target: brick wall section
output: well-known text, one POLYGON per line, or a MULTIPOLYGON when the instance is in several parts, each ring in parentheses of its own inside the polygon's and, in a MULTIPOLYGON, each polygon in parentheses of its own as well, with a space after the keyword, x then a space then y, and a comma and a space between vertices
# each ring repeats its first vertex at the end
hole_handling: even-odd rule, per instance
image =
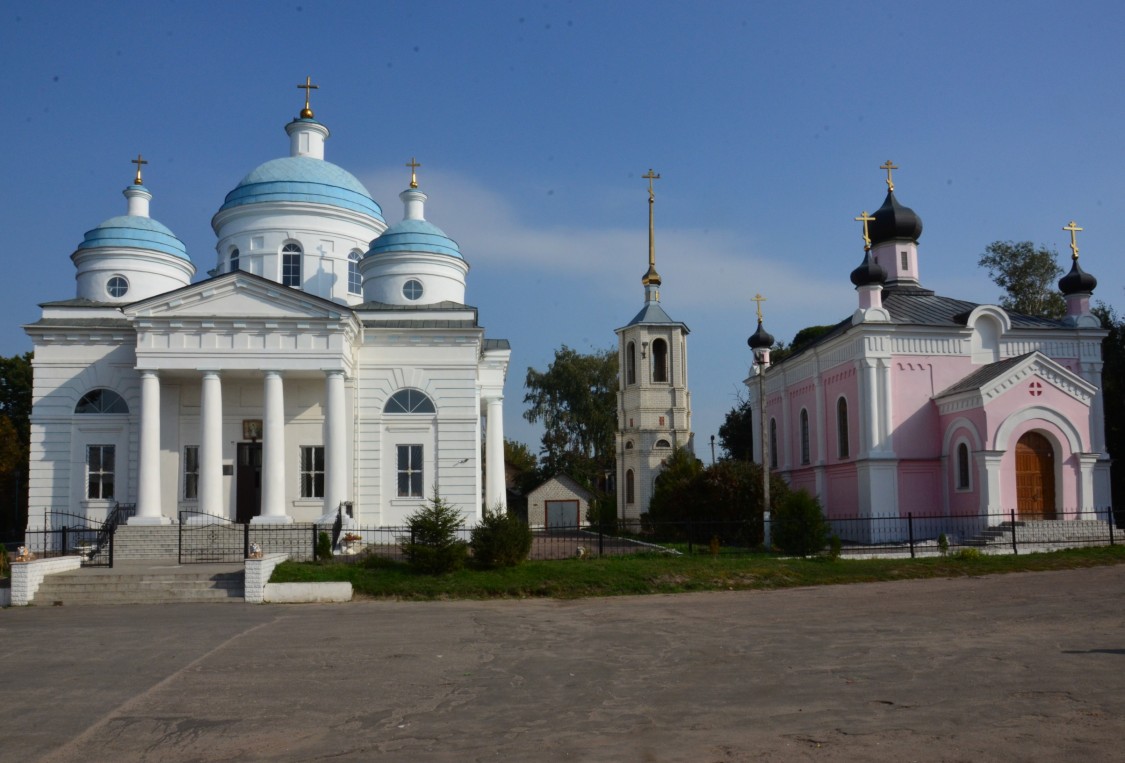
POLYGON ((276 554, 267 554, 259 559, 246 559, 245 564, 244 597, 247 603, 258 604, 265 603, 265 588, 276 566, 288 559, 288 555, 283 553, 276 554))
POLYGON ((46 559, 38 559, 27 562, 13 562, 11 566, 11 605, 16 606, 25 606, 31 603, 43 580, 45 575, 79 569, 81 565, 81 558, 77 556, 65 556, 46 559))

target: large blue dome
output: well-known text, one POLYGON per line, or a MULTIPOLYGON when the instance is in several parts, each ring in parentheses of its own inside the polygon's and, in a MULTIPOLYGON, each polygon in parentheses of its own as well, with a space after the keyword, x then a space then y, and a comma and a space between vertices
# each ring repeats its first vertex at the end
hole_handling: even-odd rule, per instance
POLYGON ((184 245, 167 227, 152 218, 134 215, 123 215, 110 218, 86 233, 83 242, 76 248, 80 250, 107 247, 126 247, 159 251, 191 262, 184 245))
POLYGON ((344 169, 325 160, 302 156, 292 156, 275 159, 262 164, 243 178, 235 189, 228 193, 220 211, 243 205, 276 201, 292 201, 324 204, 339 207, 368 215, 385 223, 380 207, 356 178, 344 169))
POLYGON ((366 256, 376 256, 383 253, 394 252, 417 252, 441 254, 463 259, 457 243, 446 235, 441 229, 425 220, 413 219, 405 219, 389 228, 372 242, 366 256))

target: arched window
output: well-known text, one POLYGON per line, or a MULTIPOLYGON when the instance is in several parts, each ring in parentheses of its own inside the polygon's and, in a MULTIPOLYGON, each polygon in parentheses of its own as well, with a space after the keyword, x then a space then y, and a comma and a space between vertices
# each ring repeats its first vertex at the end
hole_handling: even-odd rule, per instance
POLYGON ((655 443, 655 448, 660 449, 668 449, 672 447, 669 441, 664 439, 660 439, 655 443))
POLYGON ((970 466, 969 449, 967 444, 963 442, 957 446, 957 489, 962 490, 969 490, 971 486, 970 475, 970 466))
POLYGON ((79 400, 74 410, 75 414, 128 414, 129 410, 126 401, 117 393, 108 389, 96 389, 89 392, 79 400))
POLYGON ((634 445, 632 441, 627 441, 625 444, 625 448, 626 450, 630 450, 634 448, 634 445))
POLYGON ((297 287, 302 286, 302 250, 299 244, 293 243, 287 243, 282 248, 282 284, 286 286, 297 287))
POLYGON ((416 279, 410 279, 403 285, 402 292, 405 298, 412 301, 416 301, 422 297, 424 290, 422 283, 416 279))
POLYGON ((635 503, 634 476, 634 473, 631 469, 626 471, 625 497, 625 501, 627 504, 631 504, 635 503))
POLYGON ((384 412, 393 414, 414 413, 435 413, 436 409, 432 400, 419 390, 407 388, 394 393, 388 400, 384 408, 384 412))
POLYGON ((846 399, 840 396, 837 403, 837 426, 838 458, 843 459, 848 458, 850 453, 849 444, 848 415, 846 399))
POLYGON ((770 468, 777 469, 779 460, 778 455, 777 423, 775 418, 771 418, 769 425, 769 451, 770 468))
POLYGON ((348 293, 357 295, 361 293, 362 289, 362 279, 359 268, 359 263, 361 256, 359 252, 353 251, 349 254, 348 271, 348 293))
POLYGON ((230 250, 228 269, 228 272, 236 272, 240 270, 240 253, 239 248, 235 247, 230 250))
POLYGON ((119 275, 115 275, 108 280, 107 285, 107 293, 114 298, 121 298, 128 292, 129 286, 128 280, 124 277, 119 275))
POLYGON ((627 345, 626 356, 626 380, 627 384, 631 385, 636 383, 636 344, 631 340, 627 345))
POLYGON ((668 370, 668 350, 667 343, 662 339, 655 339, 652 344, 653 382, 667 382, 669 377, 668 370))
POLYGON ((800 432, 801 454, 801 464, 806 465, 810 463, 810 450, 809 421, 807 409, 802 409, 800 415, 800 432))

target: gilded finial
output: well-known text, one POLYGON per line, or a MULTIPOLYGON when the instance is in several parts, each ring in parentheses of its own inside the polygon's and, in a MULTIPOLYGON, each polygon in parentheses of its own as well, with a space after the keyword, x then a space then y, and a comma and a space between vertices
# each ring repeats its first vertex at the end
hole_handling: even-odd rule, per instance
POLYGON ((416 169, 422 165, 416 162, 416 158, 412 157, 410 162, 404 165, 411 168, 411 173, 410 188, 416 189, 418 186, 416 173, 416 169))
POLYGON ((654 224, 654 204, 655 198, 653 181, 662 177, 650 168, 647 174, 641 177, 648 180, 649 206, 649 269, 642 279, 642 283, 647 286, 651 284, 660 285, 661 279, 655 268, 655 247, 654 224))
POLYGON ((1062 230, 1070 232, 1071 236, 1071 242, 1070 247, 1072 250, 1072 259, 1076 261, 1078 258, 1078 252, 1079 250, 1076 241, 1076 233, 1085 229, 1077 226, 1076 222, 1072 220, 1062 230))
POLYGON ((887 173, 886 183, 889 191, 894 191, 894 186, 892 178, 892 170, 898 169, 897 165, 893 165, 892 161, 888 159, 883 165, 880 165, 880 169, 884 169, 887 173))
POLYGON ((759 293, 756 293, 752 299, 756 304, 757 319, 760 324, 763 319, 763 315, 761 307, 761 303, 768 300, 759 293))
POLYGON ((872 216, 868 215, 867 211, 862 211, 860 216, 854 218, 854 220, 863 222, 863 237, 865 245, 865 251, 869 251, 871 247, 871 240, 869 234, 868 224, 876 219, 872 216))
POLYGON ((310 95, 312 89, 319 89, 319 86, 311 83, 311 76, 306 76, 306 83, 297 85, 298 89, 305 89, 305 104, 299 116, 303 119, 310 119, 314 118, 314 114, 310 107, 310 95))
POLYGON ((143 185, 142 178, 142 165, 149 163, 145 160, 143 160, 142 155, 138 154, 137 158, 130 162, 137 165, 136 176, 135 174, 134 185, 143 185))

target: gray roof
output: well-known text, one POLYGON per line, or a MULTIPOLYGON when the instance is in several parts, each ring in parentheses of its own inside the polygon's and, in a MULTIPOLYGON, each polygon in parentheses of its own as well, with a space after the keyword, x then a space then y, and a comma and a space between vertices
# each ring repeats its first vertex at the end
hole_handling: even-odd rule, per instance
POLYGON ((641 310, 626 326, 642 324, 669 324, 673 325, 684 326, 681 322, 673 320, 664 310, 657 301, 646 302, 646 304, 641 310))
POLYGON ((509 339, 485 339, 482 348, 484 351, 497 350, 511 350, 509 339))
POLYGON ((39 303, 39 307, 81 307, 118 308, 127 303, 115 303, 95 301, 83 298, 72 298, 74 299, 61 300, 39 303))
POLYGON ((985 365, 970 374, 933 397, 939 398, 981 388, 1005 374, 1013 368, 1021 363, 1034 353, 1028 353, 985 365))
POLYGON ((30 324, 25 324, 25 328, 37 327, 46 328, 58 327, 63 328, 72 328, 95 329, 99 328, 114 329, 132 329, 132 323, 123 316, 119 318, 106 317, 92 318, 58 318, 42 319, 30 324))
POLYGON ((365 328, 414 329, 473 329, 478 327, 475 321, 471 320, 389 320, 385 321, 377 320, 367 320, 362 322, 365 328))
POLYGON ((394 304, 371 301, 356 305, 351 309, 369 311, 373 310, 382 311, 424 311, 447 310, 475 310, 477 308, 447 300, 442 302, 427 304, 394 304))

